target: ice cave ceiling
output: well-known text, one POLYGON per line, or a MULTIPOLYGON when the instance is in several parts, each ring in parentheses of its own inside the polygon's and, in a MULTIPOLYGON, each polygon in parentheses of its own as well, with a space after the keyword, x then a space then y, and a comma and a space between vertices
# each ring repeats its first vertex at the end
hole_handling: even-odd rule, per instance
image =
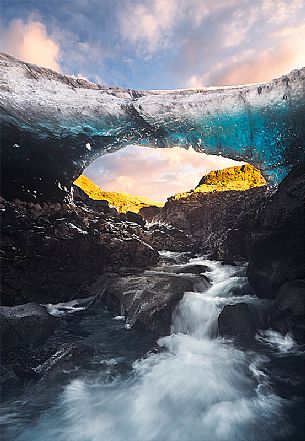
POLYGON ((62 200, 69 192, 73 181, 87 165, 103 153, 134 143, 159 147, 181 146, 186 147, 190 146, 210 154, 220 154, 233 159, 246 161, 259 167, 271 182, 279 182, 293 166, 305 160, 305 67, 268 83, 235 87, 158 91, 139 91, 102 86, 59 74, 47 69, 27 64, 5 54, 0 54, 1 83, 0 87, 1 105, 2 185, 3 196, 42 200, 62 200))

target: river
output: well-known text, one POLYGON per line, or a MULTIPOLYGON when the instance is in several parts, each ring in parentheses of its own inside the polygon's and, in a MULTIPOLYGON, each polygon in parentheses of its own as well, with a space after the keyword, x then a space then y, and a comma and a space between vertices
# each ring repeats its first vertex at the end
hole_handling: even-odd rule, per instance
POLYGON ((246 265, 230 266, 201 257, 189 258, 182 254, 165 252, 162 257, 170 257, 173 263, 164 263, 164 267, 171 265, 181 265, 181 256, 185 256, 183 265, 200 264, 208 266, 208 276, 213 284, 206 292, 186 292, 173 314, 171 335, 159 339, 156 343, 152 335, 129 329, 122 317, 115 317, 108 312, 82 309, 66 312, 67 337, 91 344, 98 351, 89 368, 65 373, 64 381, 53 384, 30 385, 5 402, 2 411, 2 439, 6 441, 230 441, 304 441, 304 382, 303 378, 304 352, 289 336, 284 337, 268 329, 257 334, 256 343, 249 348, 234 346, 232 341, 218 336, 217 319, 224 305, 242 302, 251 303, 258 308, 266 308, 268 302, 261 300, 250 294, 242 295, 236 294, 247 282, 245 275, 246 265))

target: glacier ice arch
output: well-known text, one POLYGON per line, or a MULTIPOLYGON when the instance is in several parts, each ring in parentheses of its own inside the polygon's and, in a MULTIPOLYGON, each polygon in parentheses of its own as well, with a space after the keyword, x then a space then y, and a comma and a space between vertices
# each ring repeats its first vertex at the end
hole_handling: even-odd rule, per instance
POLYGON ((215 87, 199 89, 156 91, 142 91, 102 86, 56 73, 50 70, 25 63, 6 54, 0 54, 1 83, 0 88, 1 106, 2 194, 8 198, 17 197, 30 200, 46 200, 61 201, 68 197, 74 180, 86 166, 103 153, 113 151, 132 143, 158 147, 189 146, 209 154, 219 154, 232 159, 248 162, 260 168, 270 182, 279 183, 293 166, 305 160, 305 67, 267 83, 232 87, 215 87))

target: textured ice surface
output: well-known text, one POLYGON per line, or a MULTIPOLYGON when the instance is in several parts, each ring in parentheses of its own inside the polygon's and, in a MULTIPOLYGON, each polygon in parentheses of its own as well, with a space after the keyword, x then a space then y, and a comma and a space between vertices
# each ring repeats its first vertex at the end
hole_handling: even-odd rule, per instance
POLYGON ((38 173, 39 162, 44 161, 58 170, 56 180, 64 185, 69 185, 82 169, 103 152, 119 148, 129 143, 148 144, 160 147, 178 145, 185 147, 190 145, 207 153, 218 153, 234 159, 247 161, 260 167, 267 175, 279 182, 292 166, 305 159, 305 68, 293 71, 289 74, 268 83, 233 87, 156 91, 140 91, 102 86, 58 74, 50 70, 24 63, 2 53, 0 57, 1 87, 0 92, 2 106, 1 113, 3 132, 4 160, 14 157, 15 164, 18 159, 37 163, 37 167, 31 173, 38 173), (15 144, 21 145, 18 149, 11 148, 15 144))

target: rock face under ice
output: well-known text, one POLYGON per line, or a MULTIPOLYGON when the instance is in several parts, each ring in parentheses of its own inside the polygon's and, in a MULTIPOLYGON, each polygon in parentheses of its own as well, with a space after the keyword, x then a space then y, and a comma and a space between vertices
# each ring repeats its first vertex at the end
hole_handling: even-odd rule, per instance
POLYGON ((3 151, 2 160, 4 173, 2 190, 6 197, 18 197, 42 200, 62 200, 69 192, 73 181, 89 163, 102 154, 132 143, 162 147, 179 145, 183 147, 192 146, 207 153, 218 154, 252 163, 275 181, 280 181, 294 165, 305 159, 305 68, 260 85, 160 91, 142 91, 102 86, 56 73, 48 69, 25 63, 5 54, 0 54, 1 83, 0 87, 1 107, 1 139, 3 151))

